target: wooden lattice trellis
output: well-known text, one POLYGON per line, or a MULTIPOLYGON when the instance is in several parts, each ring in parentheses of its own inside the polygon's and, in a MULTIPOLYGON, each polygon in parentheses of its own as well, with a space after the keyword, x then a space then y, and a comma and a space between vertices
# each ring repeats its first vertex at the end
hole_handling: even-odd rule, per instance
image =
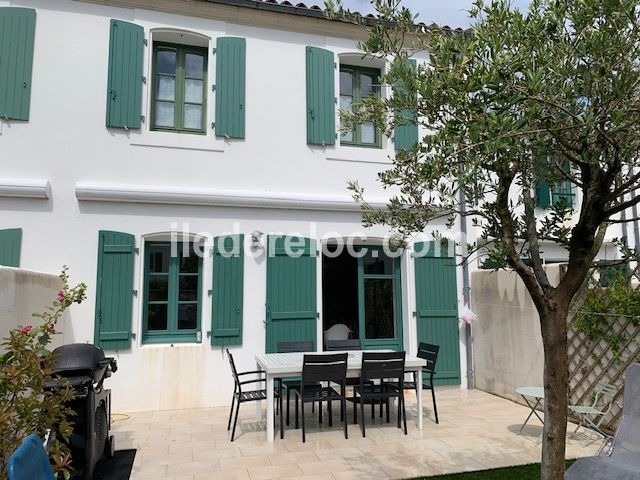
POLYGON ((568 342, 569 376, 569 401, 571 405, 582 405, 591 404, 597 383, 603 382, 614 385, 619 389, 614 399, 613 408, 602 423, 603 431, 614 432, 621 417, 624 379, 624 373, 629 364, 640 360, 640 323, 638 319, 630 316, 617 317, 605 314, 607 333, 623 339, 615 352, 609 341, 599 337, 594 337, 577 330, 574 325, 574 320, 583 311, 587 294, 598 295, 605 305, 609 305, 610 299, 607 295, 607 280, 614 268, 618 275, 625 275, 627 285, 635 289, 640 289, 640 264, 635 262, 594 266, 582 290, 575 299, 569 315, 568 342))

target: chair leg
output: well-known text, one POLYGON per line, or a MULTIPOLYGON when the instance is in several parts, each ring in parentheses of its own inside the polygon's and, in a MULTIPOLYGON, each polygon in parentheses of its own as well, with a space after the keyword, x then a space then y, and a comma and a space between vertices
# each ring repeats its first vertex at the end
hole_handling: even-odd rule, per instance
POLYGON ((407 429, 406 412, 404 395, 401 392, 402 404, 401 403, 402 410, 403 422, 404 430, 404 434, 407 435, 407 429))
POLYGON ((398 396, 398 400, 397 419, 397 428, 401 428, 401 416, 403 408, 403 395, 401 391, 398 396))
POLYGON ((345 439, 348 439, 348 434, 346 416, 346 400, 343 394, 343 397, 341 401, 341 417, 343 421, 343 423, 345 439))
POLYGON ((365 422, 364 401, 364 397, 360 396, 360 408, 361 424, 360 426, 363 439, 365 436, 365 422))
POLYGON ((323 402, 321 401, 319 401, 319 424, 322 424, 323 422, 323 402))
POLYGON ((298 429, 299 427, 299 399, 297 393, 295 396, 295 428, 298 429))
POLYGON ((301 405, 302 425, 302 440, 304 444, 306 442, 305 429, 305 420, 304 403, 305 403, 301 398, 301 405))
POLYGON ((233 442, 235 437, 235 433, 237 424, 237 420, 240 406, 240 401, 238 401, 236 406, 236 410, 233 423, 232 433, 231 438, 231 442, 233 442))
POLYGON ((382 418, 383 416, 383 403, 384 403, 382 398, 381 396, 379 411, 379 417, 382 418))
POLYGON ((232 418, 235 402, 235 393, 232 398, 232 402, 231 409, 229 415, 227 431, 229 431, 231 427, 231 424, 232 418))
POLYGON ((287 388, 286 411, 286 425, 289 426, 290 422, 290 390, 291 389, 287 388))
POLYGON ((327 403, 328 407, 329 417, 329 427, 333 426, 332 425, 332 404, 330 399, 327 403))
POLYGON ((388 398, 386 404, 386 422, 389 423, 390 421, 390 406, 391 400, 392 399, 388 398))
POLYGON ((435 419, 436 424, 439 424, 438 414, 437 409, 435 393, 435 391, 432 384, 431 389, 431 391, 433 404, 435 419))
POLYGON ((279 406, 280 434, 280 438, 284 440, 284 418, 283 403, 283 398, 282 389, 280 389, 279 402, 279 406))
POLYGON ((375 403, 372 397, 371 402, 371 419, 374 420, 375 420, 375 403))
POLYGON ((354 424, 356 424, 358 423, 357 412, 357 401, 356 396, 355 389, 354 387, 353 394, 353 410, 354 424))

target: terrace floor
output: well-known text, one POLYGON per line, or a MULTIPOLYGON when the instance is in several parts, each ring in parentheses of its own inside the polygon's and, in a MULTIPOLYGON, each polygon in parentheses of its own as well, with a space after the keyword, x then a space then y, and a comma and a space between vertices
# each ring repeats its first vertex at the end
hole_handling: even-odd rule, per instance
MULTIPOLYGON (((333 427, 317 428, 317 417, 309 414, 307 440, 303 445, 300 431, 290 427, 285 432, 285 439, 269 444, 265 440, 264 424, 257 423, 255 404, 244 404, 241 408, 235 442, 230 442, 226 429, 228 408, 221 407, 202 409, 132 413, 125 419, 116 417, 113 427, 117 450, 136 448, 137 452, 132 475, 133 479, 211 480, 216 479, 281 479, 335 480, 369 478, 403 478, 484 469, 536 462, 540 461, 540 446, 536 443, 542 429, 534 417, 522 435, 515 434, 529 412, 528 408, 482 391, 469 391, 456 388, 437 389, 440 424, 433 422, 430 397, 425 391, 425 421, 423 431, 417 430, 415 422, 415 394, 407 392, 407 420, 409 432, 406 437, 395 425, 395 408, 391 413, 391 424, 383 423, 377 416, 372 425, 368 407, 366 438, 362 438, 358 425, 349 424, 349 440, 344 439, 337 406, 335 406, 333 427)), ((578 440, 568 439, 567 457, 572 458, 594 454, 600 443, 595 442, 585 448, 578 440)), ((291 410, 293 424, 293 403, 291 410)))

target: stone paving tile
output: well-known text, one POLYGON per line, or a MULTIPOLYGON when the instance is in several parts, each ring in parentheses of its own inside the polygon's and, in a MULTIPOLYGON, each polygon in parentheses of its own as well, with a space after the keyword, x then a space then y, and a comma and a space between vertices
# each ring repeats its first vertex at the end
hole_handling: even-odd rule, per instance
MULTIPOLYGON (((273 445, 265 441, 265 422, 255 420, 256 408, 241 409, 235 441, 231 443, 227 427, 228 407, 134 413, 124 416, 117 415, 112 425, 118 449, 137 448, 132 474, 132 479, 149 480, 261 480, 280 479, 331 480, 404 478, 423 475, 433 475, 521 464, 539 461, 541 426, 532 421, 521 435, 516 434, 528 413, 527 408, 513 402, 479 391, 470 391, 454 388, 442 388, 437 391, 440 424, 436 424, 432 417, 425 418, 423 431, 417 430, 415 420, 415 396, 407 393, 407 436, 396 425, 396 407, 391 408, 391 424, 379 418, 377 408, 375 420, 371 421, 370 410, 366 409, 366 437, 362 438, 359 426, 352 424, 352 409, 348 410, 349 438, 345 440, 336 406, 333 426, 318 424, 317 413, 305 412, 308 426, 306 443, 302 443, 300 431, 288 426, 284 441, 277 437, 273 445)), ((567 456, 571 458, 593 454, 599 445, 597 441, 586 447, 577 439, 567 439, 567 456)), ((430 399, 425 399, 425 413, 431 415, 430 399)))

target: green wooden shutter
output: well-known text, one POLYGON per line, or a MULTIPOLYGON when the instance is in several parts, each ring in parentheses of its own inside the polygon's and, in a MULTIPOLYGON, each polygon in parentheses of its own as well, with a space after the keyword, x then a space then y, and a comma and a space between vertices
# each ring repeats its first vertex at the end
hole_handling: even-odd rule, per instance
POLYGON ((336 136, 335 113, 335 65, 333 52, 320 48, 307 46, 306 51, 306 95, 307 117, 307 143, 319 145, 334 145, 336 136))
POLYGON ((135 251, 135 236, 125 233, 110 231, 99 231, 99 237, 97 279, 94 341, 96 345, 108 350, 118 350, 130 348, 132 321, 134 259, 135 251))
POLYGON ((415 244, 415 275, 417 336, 418 342, 426 342, 440 346, 436 367, 436 373, 434 380, 437 385, 457 385, 461 383, 460 362, 459 325, 457 307, 456 259, 448 254, 445 248, 440 253, 435 250, 435 242, 420 242, 415 244))
MULTIPOLYGON (((419 140, 418 124, 417 124, 415 112, 406 109, 397 113, 403 119, 412 122, 405 124, 395 126, 394 141, 396 151, 402 149, 408 150, 413 148, 419 140)), ((417 69, 417 63, 415 59, 410 59, 408 60, 414 71, 417 69)), ((393 89, 395 90, 401 87, 397 86, 393 89)))
POLYGON ((35 29, 36 10, 26 8, 2 7, 0 11, 0 117, 7 119, 22 120, 29 120, 29 113, 35 29))
POLYGON ((317 333, 317 292, 316 265, 317 261, 315 241, 307 238, 279 236, 268 236, 267 269, 266 337, 266 353, 273 353, 277 351, 277 344, 281 341, 313 341, 315 349, 317 333), (292 247, 293 255, 288 255, 286 247, 289 243, 292 247))
POLYGON ((211 335, 211 345, 242 345, 243 309, 243 266, 244 234, 217 237, 214 239, 213 254, 212 316, 211 335))
POLYGON ((546 180, 539 180, 536 186, 536 206, 542 208, 548 208, 551 204, 551 194, 549 185, 546 180))
POLYGON ((107 127, 137 129, 141 127, 141 110, 143 71, 144 31, 141 26, 123 21, 112 19, 110 25, 107 101, 106 122, 107 127))
POLYGON ((246 66, 246 42, 245 38, 227 37, 217 38, 216 53, 216 71, 215 132, 216 136, 245 139, 245 88, 246 66))
POLYGON ((21 243, 22 235, 22 228, 15 228, 13 229, 8 229, 0 230, 0 265, 19 268, 20 264, 21 243))

